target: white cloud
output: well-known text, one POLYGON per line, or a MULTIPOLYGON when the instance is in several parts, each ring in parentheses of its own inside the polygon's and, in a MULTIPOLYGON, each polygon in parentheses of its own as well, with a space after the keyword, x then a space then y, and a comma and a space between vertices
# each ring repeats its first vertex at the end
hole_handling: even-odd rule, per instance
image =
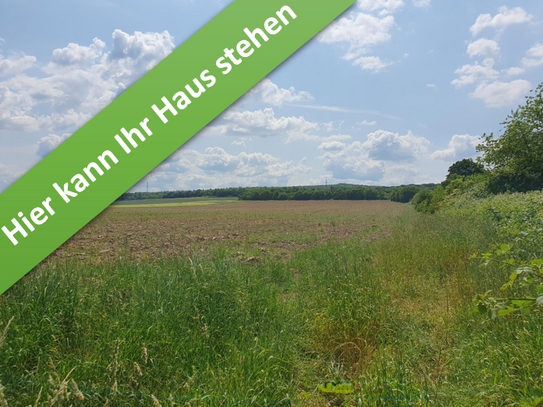
POLYGON ((302 116, 298 117, 284 117, 276 118, 273 108, 267 108, 263 110, 241 112, 229 110, 224 116, 227 124, 209 127, 208 131, 217 131, 222 134, 237 134, 241 133, 253 136, 287 136, 292 139, 309 136, 320 130, 320 126, 316 123, 305 120, 302 116))
POLYGON ((339 151, 328 151, 321 157, 324 161, 324 168, 328 171, 332 172, 334 178, 338 180, 346 180, 358 182, 368 182, 381 180, 385 173, 385 163, 382 161, 378 161, 368 158, 365 150, 359 141, 356 141, 339 151))
POLYGON ((345 148, 347 144, 337 141, 328 141, 320 144, 318 148, 320 150, 324 150, 328 151, 333 150, 341 150, 345 148))
POLYGON ((511 76, 516 76, 524 74, 526 71, 525 69, 518 67, 512 67, 504 71, 506 75, 511 76))
POLYGON ((396 161, 401 160, 406 160, 410 161, 422 157, 427 151, 430 142, 423 137, 416 136, 410 131, 405 135, 401 135, 383 130, 379 130, 367 135, 367 141, 362 144, 369 158, 380 160, 396 161))
POLYGON ((319 110, 326 111, 344 113, 365 114, 373 115, 377 116, 396 121, 401 121, 402 119, 396 116, 395 116, 377 111, 372 110, 356 109, 351 109, 333 106, 311 105, 294 105, 297 107, 305 108, 315 110, 319 110))
POLYGON ((413 5, 416 7, 421 8, 425 8, 430 6, 432 0, 413 0, 413 5))
POLYGON ((380 15, 385 15, 393 13, 397 11, 402 8, 404 4, 403 0, 358 0, 357 5, 361 10, 369 12, 379 12, 380 15))
POLYGON ((476 147, 480 142, 480 137, 466 134, 467 135, 454 135, 449 142, 447 149, 435 151, 431 156, 431 158, 446 161, 455 161, 460 159, 472 157, 476 154, 476 147))
POLYGON ((537 67, 543 65, 543 44, 537 44, 533 47, 527 51, 527 58, 523 58, 522 63, 524 68, 532 68, 537 67))
MULTIPOLYGON (((494 57, 499 56, 500 48, 496 41, 483 38, 469 44, 468 51, 469 57, 483 56, 487 57, 480 65, 478 61, 471 65, 465 65, 454 72, 460 77, 451 82, 457 88, 469 85, 476 85, 475 90, 470 94, 471 98, 480 99, 484 101, 488 107, 495 108, 507 107, 519 101, 531 88, 530 82, 523 80, 506 81, 512 77, 525 74, 526 68, 543 64, 543 46, 538 44, 527 52, 529 58, 524 58, 522 62, 523 67, 513 67, 499 71, 494 69, 495 61, 494 57)), ((500 8, 501 13, 493 18, 480 16, 477 25, 471 30, 477 33, 482 26, 504 27, 510 24, 527 21, 531 18, 521 9, 510 10, 506 8, 500 8)))
POLYGON ((489 57, 496 57, 500 53, 500 49, 499 45, 496 41, 482 38, 474 42, 470 43, 467 50, 470 57, 480 56, 489 57))
POLYGON ((156 190, 169 190, 235 187, 240 185, 257 186, 288 185, 291 179, 298 175, 307 173, 312 169, 305 164, 305 158, 296 164, 290 161, 285 161, 269 154, 257 153, 242 153, 233 155, 218 147, 209 147, 202 153, 192 150, 181 149, 168 158, 165 162, 151 173, 146 179, 156 190))
POLYGON ((292 87, 288 89, 281 88, 267 78, 265 78, 260 82, 247 93, 245 97, 251 98, 252 96, 257 101, 274 106, 281 106, 285 103, 310 101, 314 99, 312 95, 307 92, 303 91, 298 92, 292 87))
POLYGON ((369 14, 361 13, 354 13, 347 17, 343 17, 331 24, 320 33, 317 37, 319 41, 330 44, 337 43, 347 43, 348 51, 344 58, 347 60, 352 60, 367 52, 369 47, 389 41, 392 38, 390 32, 395 25, 395 21, 393 16, 388 16, 381 18, 369 14))
POLYGON ((437 182, 439 181, 427 175, 421 174, 420 169, 412 165, 390 165, 386 167, 385 172, 382 178, 379 183, 383 185, 403 185, 416 183, 437 182))
POLYGON ((247 142, 253 141, 251 137, 248 138, 238 139, 233 141, 231 144, 232 145, 237 146, 246 147, 247 142))
POLYGON ((520 101, 522 97, 528 93, 532 87, 531 83, 525 80, 517 80, 510 82, 503 82, 499 81, 489 84, 484 83, 478 86, 474 92, 470 96, 470 97, 484 100, 488 107, 495 108, 500 108, 509 106, 520 101))
POLYGON ((111 76, 120 77, 119 86, 123 86, 128 87, 136 80, 152 68, 174 50, 175 46, 173 38, 167 30, 162 33, 153 32, 151 33, 144 33, 136 31, 134 35, 130 35, 118 29, 112 34, 113 44, 113 49, 107 56, 107 65, 111 76))
POLYGON ((382 61, 379 57, 372 56, 370 57, 361 57, 355 60, 353 63, 354 66, 359 66, 363 69, 376 73, 393 64, 390 62, 386 62, 382 61))
POLYGON ((426 85, 428 88, 432 88, 433 89, 437 88, 437 85, 431 83, 426 85))
POLYGON ((54 65, 67 66, 71 66, 75 65, 82 66, 94 63, 97 59, 103 55, 103 50, 107 45, 105 43, 97 38, 94 38, 93 43, 89 46, 82 46, 71 42, 67 47, 60 49, 54 49, 49 69, 52 70, 54 65))
POLYGON ((365 120, 362 122, 357 122, 356 125, 359 126, 372 126, 377 125, 377 121, 371 121, 365 120))
POLYGON ((21 53, 16 53, 11 55, 6 58, 4 55, 0 54, 0 77, 14 75, 22 72, 34 66, 36 59, 34 56, 28 56, 21 53))
POLYGON ((44 158, 66 140, 72 134, 64 134, 63 136, 59 136, 54 134, 50 134, 47 136, 43 137, 38 141, 37 146, 37 155, 42 158, 44 158))
POLYGON ((96 38, 89 47, 71 43, 65 48, 54 50, 51 61, 42 69, 46 76, 40 77, 29 76, 21 73, 0 83, 0 129, 28 132, 53 132, 69 127, 78 127, 82 125, 114 99, 120 93, 171 52, 174 48, 173 39, 166 30, 164 33, 146 33, 136 32, 132 36, 116 29, 113 35, 113 46, 110 52, 105 52, 104 43, 96 38))
POLYGON ((475 23, 471 28, 471 33, 475 36, 487 28, 503 29, 510 25, 529 22, 533 17, 527 13, 522 8, 518 7, 510 10, 507 6, 504 6, 499 9, 499 13, 493 17, 489 14, 480 14, 475 23))
POLYGON ((477 62, 473 65, 465 65, 461 68, 455 71, 456 74, 461 77, 451 82, 456 88, 481 82, 486 82, 496 80, 499 78, 499 72, 493 69, 495 62, 491 57, 484 60, 482 66, 477 62))
POLYGON ((409 163, 427 157, 427 152, 430 142, 424 138, 416 136, 410 132, 403 136, 383 130, 368 134, 366 142, 355 141, 349 144, 324 142, 318 147, 325 152, 320 158, 324 160, 324 168, 332 173, 335 180, 355 182, 397 184, 412 179, 418 174, 418 170, 409 163), (399 162, 407 163, 399 166, 399 162))

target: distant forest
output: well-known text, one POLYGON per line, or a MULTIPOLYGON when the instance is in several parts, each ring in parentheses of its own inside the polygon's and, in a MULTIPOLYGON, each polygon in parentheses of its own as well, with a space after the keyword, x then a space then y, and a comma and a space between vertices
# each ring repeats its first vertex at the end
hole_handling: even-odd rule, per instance
POLYGON ((123 194, 118 200, 166 199, 173 198, 216 197, 229 197, 244 200, 266 201, 275 200, 294 200, 298 201, 319 200, 390 200, 396 202, 407 203, 422 189, 434 190, 437 184, 407 185, 394 187, 372 186, 361 186, 349 184, 337 184, 339 185, 321 186, 271 187, 246 187, 213 189, 205 190, 201 189, 190 191, 141 192, 123 194))

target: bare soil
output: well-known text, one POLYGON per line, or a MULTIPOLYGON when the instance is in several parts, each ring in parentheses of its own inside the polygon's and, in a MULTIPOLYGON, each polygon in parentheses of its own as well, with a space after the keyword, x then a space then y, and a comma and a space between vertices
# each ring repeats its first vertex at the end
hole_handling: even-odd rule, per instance
POLYGON ((369 241, 380 237, 387 231, 387 225, 402 212, 406 210, 406 206, 386 201, 271 201, 267 202, 239 202, 220 205, 175 207, 129 208, 110 207, 52 254, 48 260, 59 260, 65 258, 79 258, 98 263, 105 263, 121 259, 136 261, 157 261, 164 257, 192 255, 195 251, 207 252, 219 246, 225 247, 228 253, 244 261, 256 262, 267 256, 288 258, 293 251, 313 248, 324 243, 358 237, 369 241))

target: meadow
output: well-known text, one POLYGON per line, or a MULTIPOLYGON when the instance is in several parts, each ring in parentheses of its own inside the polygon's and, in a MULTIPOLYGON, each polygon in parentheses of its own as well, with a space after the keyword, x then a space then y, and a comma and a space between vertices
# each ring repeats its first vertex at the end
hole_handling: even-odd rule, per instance
MULTIPOLYGON (((511 237, 503 231, 512 224, 480 213, 501 214, 491 202, 476 214, 457 209, 431 215, 416 213, 411 206, 385 201, 231 202, 178 201, 175 206, 137 200, 134 207, 119 205, 108 209, 0 298, 0 406, 467 406, 538 406, 543 396, 543 317, 540 312, 515 313, 501 319, 474 312, 473 298, 488 291, 498 292, 511 273, 501 264, 491 262, 485 267, 481 256, 511 237)), ((517 253, 521 258, 539 251, 541 239, 534 238, 532 247, 517 253)))

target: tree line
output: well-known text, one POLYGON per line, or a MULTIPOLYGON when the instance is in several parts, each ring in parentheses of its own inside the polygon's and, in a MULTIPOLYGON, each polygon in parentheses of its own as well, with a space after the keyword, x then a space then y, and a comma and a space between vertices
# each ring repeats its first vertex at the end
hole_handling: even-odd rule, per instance
POLYGON ((280 201, 293 200, 298 201, 321 200, 390 200, 395 202, 408 203, 420 190, 425 189, 431 190, 437 186, 435 184, 407 185, 395 187, 375 186, 361 186, 346 184, 337 184, 339 185, 321 186, 266 187, 247 187, 211 189, 207 190, 201 189, 189 191, 139 192, 123 194, 118 200, 164 199, 179 198, 212 197, 229 198, 237 198, 241 200, 268 201, 280 201))

